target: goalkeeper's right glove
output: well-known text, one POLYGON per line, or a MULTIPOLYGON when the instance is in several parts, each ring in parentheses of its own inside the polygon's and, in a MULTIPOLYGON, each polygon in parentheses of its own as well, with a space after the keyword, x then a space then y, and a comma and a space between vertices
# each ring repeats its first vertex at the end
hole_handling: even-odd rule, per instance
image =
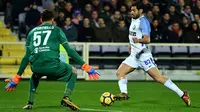
POLYGON ((82 69, 86 71, 88 73, 89 77, 90 80, 94 79, 95 80, 99 79, 100 74, 91 66, 87 64, 83 64, 82 67, 82 69))
POLYGON ((5 90, 8 91, 14 91, 21 78, 21 76, 19 75, 15 75, 13 78, 5 79, 6 80, 4 81, 9 83, 5 86, 5 90))

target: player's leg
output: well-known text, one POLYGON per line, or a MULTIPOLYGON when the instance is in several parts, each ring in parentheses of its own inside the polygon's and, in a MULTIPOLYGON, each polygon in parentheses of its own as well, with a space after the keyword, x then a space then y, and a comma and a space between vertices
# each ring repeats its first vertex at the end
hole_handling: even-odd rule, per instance
POLYGON ((29 91, 28 104, 22 108, 25 109, 32 109, 32 108, 34 101, 34 97, 36 93, 36 90, 39 84, 39 81, 41 77, 40 75, 36 75, 34 72, 32 76, 30 79, 30 86, 29 91))
POLYGON ((77 71, 73 66, 72 71, 72 73, 70 78, 67 84, 66 85, 66 89, 65 90, 63 99, 61 101, 61 105, 63 106, 67 106, 71 108, 73 110, 80 110, 80 108, 71 102, 70 96, 73 91, 74 90, 77 78, 77 72, 75 71, 77 71))
POLYGON ((61 81, 66 82, 66 86, 65 90, 64 95, 61 101, 61 105, 68 107, 73 110, 80 110, 80 108, 73 103, 72 102, 70 98, 70 96, 73 91, 74 90, 77 78, 77 70, 75 68, 68 64, 64 63, 60 63, 60 67, 56 70, 56 74, 57 80, 61 81))
POLYGON ((136 59, 133 57, 130 56, 124 60, 117 70, 116 73, 118 80, 118 85, 120 89, 121 93, 116 95, 115 94, 115 98, 114 96, 115 100, 128 100, 130 98, 128 94, 127 85, 128 81, 126 77, 127 74, 135 70, 135 68, 139 67, 138 66, 136 62, 136 59))
POLYGON ((126 64, 122 63, 117 70, 116 73, 118 79, 118 83, 121 93, 126 93, 127 94, 128 93, 127 86, 128 81, 127 80, 126 75, 131 72, 135 70, 135 69, 130 66, 126 64))
POLYGON ((157 67, 154 67, 152 68, 147 71, 150 76, 156 81, 162 84, 171 90, 177 93, 183 100, 186 104, 187 106, 191 106, 189 105, 191 104, 189 95, 186 91, 184 92, 178 87, 177 86, 177 85, 173 83, 170 79, 162 75, 159 71, 157 67))
POLYGON ((64 93, 64 97, 70 97, 71 94, 75 87, 76 82, 77 78, 77 71, 73 66, 72 69, 72 73, 70 78, 67 84, 66 83, 66 88, 64 93))

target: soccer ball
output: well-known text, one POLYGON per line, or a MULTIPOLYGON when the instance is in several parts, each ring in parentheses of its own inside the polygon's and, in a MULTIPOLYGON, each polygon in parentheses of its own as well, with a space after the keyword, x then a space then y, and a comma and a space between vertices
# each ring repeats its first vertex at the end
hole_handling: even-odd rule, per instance
POLYGON ((109 106, 113 104, 114 102, 114 95, 109 92, 105 92, 101 95, 100 100, 100 101, 103 106, 109 106))

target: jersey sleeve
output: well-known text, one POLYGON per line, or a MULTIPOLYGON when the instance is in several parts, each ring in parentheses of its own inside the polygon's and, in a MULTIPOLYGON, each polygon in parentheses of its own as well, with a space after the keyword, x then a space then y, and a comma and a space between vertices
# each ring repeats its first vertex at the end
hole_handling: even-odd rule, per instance
POLYGON ((140 29, 143 35, 151 36, 150 35, 151 28, 149 22, 146 18, 142 18, 140 22, 140 29))
POLYGON ((59 38, 60 44, 63 44, 68 42, 67 38, 63 31, 59 28, 59 38))
POLYGON ((26 40, 25 46, 28 47, 30 46, 31 38, 31 34, 29 33, 26 40))
POLYGON ((31 33, 29 33, 27 37, 25 45, 26 47, 26 52, 24 56, 21 61, 17 74, 21 76, 26 68, 29 62, 30 53, 29 48, 31 41, 31 33))

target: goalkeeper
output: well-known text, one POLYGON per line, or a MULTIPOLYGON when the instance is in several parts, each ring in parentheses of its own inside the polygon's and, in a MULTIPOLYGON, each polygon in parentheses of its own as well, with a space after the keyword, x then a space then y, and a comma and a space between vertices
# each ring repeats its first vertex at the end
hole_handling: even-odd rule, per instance
POLYGON ((88 73, 90 80, 94 79, 95 80, 99 78, 99 75, 97 71, 92 67, 84 62, 78 54, 77 52, 70 48, 66 37, 62 30, 56 26, 53 25, 54 17, 52 12, 47 10, 44 10, 42 14, 42 18, 43 24, 40 25, 35 28, 29 32, 26 42, 26 53, 23 58, 20 65, 19 69, 17 73, 13 78, 7 79, 4 81, 9 82, 5 87, 6 91, 12 91, 15 89, 21 78, 21 76, 29 62, 30 62, 31 66, 31 69, 33 73, 31 78, 30 81, 30 88, 29 93, 28 104, 23 108, 26 109, 32 109, 32 108, 34 101, 34 97, 36 93, 36 90, 39 84, 39 80, 40 80, 42 76, 47 76, 55 80, 62 81, 66 82, 67 83, 63 98, 61 101, 61 105, 71 108, 73 110, 80 110, 80 108, 71 102, 70 97, 70 95, 74 89, 77 77, 77 73, 75 68, 70 65, 60 61, 59 56, 59 45, 62 44, 69 56, 82 66, 82 69, 86 71, 88 73))

